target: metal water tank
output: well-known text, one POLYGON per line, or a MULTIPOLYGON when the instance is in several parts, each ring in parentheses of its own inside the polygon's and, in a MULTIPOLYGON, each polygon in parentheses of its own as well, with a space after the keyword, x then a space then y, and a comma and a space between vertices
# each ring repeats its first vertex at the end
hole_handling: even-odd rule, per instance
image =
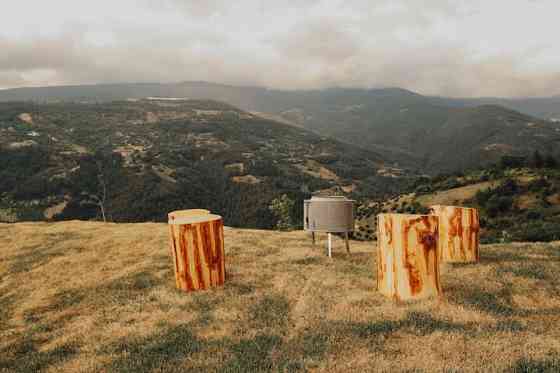
POLYGON ((339 233, 350 232, 354 230, 354 201, 342 196, 315 196, 308 200, 304 200, 304 229, 308 231, 317 232, 326 232, 339 233))

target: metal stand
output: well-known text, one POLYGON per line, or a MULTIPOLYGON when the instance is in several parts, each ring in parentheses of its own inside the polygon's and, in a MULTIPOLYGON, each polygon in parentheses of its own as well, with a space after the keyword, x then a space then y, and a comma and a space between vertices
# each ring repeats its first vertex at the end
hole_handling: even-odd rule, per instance
MULTIPOLYGON (((332 258, 332 233, 328 232, 327 235, 328 235, 327 242, 327 254, 329 258, 332 258)), ((349 233, 345 231, 345 244, 347 253, 350 253, 349 237, 349 233)), ((311 232, 313 246, 315 246, 317 241, 316 242, 316 237, 315 232, 311 232)))

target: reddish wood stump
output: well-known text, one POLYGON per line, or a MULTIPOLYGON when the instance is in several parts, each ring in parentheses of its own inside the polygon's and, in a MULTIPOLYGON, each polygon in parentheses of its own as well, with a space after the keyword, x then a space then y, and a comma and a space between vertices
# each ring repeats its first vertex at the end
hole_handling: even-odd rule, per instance
POLYGON ((179 210, 171 212, 168 215, 168 220, 171 221, 177 219, 177 218, 186 217, 199 215, 210 214, 210 211, 205 209, 188 209, 186 210, 179 210))
POLYGON ((436 215, 440 218, 440 222, 438 246, 438 254, 440 262, 478 262, 479 258, 479 233, 480 229, 478 209, 452 206, 435 205, 431 206, 432 214, 436 215))
POLYGON ((441 294, 437 251, 438 229, 438 217, 433 215, 383 214, 378 215, 377 288, 381 293, 397 300, 421 299, 441 294))
POLYGON ((223 228, 223 221, 221 216, 207 213, 199 214, 175 214, 173 219, 169 219, 170 246, 174 262, 176 284, 177 288, 187 291, 191 291, 219 286, 224 284, 225 278, 225 262, 223 228))

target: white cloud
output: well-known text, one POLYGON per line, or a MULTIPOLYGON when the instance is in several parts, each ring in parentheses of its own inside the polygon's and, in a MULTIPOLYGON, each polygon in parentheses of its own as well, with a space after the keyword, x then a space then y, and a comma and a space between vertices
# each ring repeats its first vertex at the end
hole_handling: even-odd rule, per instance
POLYGON ((548 95, 560 93, 560 44, 556 42, 555 23, 560 6, 556 0, 529 1, 525 0, 463 1, 441 0, 389 0, 379 1, 289 0, 273 2, 262 0, 231 1, 221 0, 192 1, 184 0, 115 0, 81 1, 59 0, 55 2, 20 0, 2 8, 0 15, 0 87, 53 84, 104 83, 108 82, 204 80, 234 84, 262 85, 284 89, 315 88, 331 86, 398 86, 429 94, 464 96, 495 95, 548 95))

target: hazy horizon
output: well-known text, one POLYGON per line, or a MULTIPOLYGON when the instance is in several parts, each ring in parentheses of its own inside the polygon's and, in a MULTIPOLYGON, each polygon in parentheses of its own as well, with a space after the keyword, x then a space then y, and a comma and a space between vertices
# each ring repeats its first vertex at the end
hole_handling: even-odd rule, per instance
POLYGON ((475 1, 467 3, 449 0, 421 1, 357 1, 350 2, 321 0, 270 2, 251 0, 235 3, 223 0, 211 0, 203 2, 172 0, 134 0, 88 2, 63 0, 52 3, 29 0, 19 0, 3 7, 0 19, 0 89, 47 86, 126 83, 169 83, 196 81, 287 90, 340 88, 373 88, 396 87, 427 95, 459 97, 548 97, 560 94, 560 45, 553 30, 560 10, 560 3, 551 0, 475 1))

